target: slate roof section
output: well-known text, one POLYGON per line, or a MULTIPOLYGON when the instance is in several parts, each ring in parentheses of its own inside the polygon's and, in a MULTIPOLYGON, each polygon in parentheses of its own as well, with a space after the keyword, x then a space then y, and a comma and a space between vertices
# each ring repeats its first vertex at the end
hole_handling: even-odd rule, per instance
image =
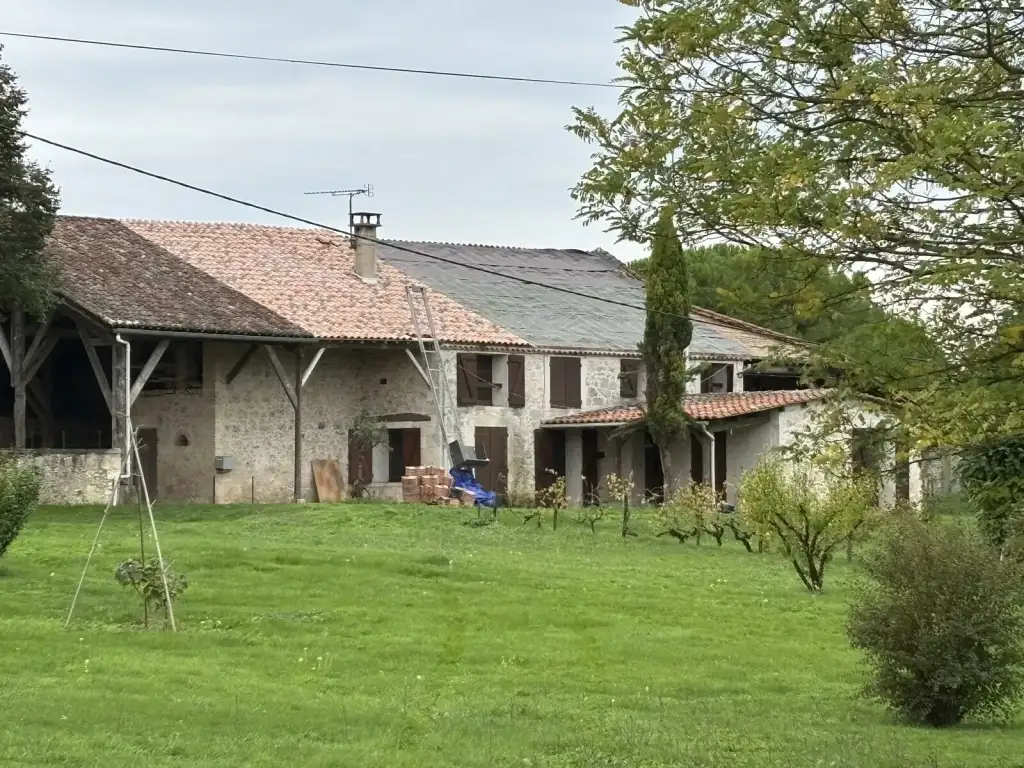
MULTIPOLYGON (((506 279, 516 277, 637 306, 644 305, 644 284, 624 270, 624 265, 607 252, 560 249, 534 249, 424 242, 388 241, 428 255, 424 257, 391 247, 380 247, 381 259, 518 335, 536 347, 556 349, 635 352, 644 334, 645 312, 506 279), (474 267, 485 267, 503 276, 476 271, 474 267)), ((695 309, 691 353, 698 358, 755 359, 766 357, 775 346, 797 341, 705 310, 695 309)))
MULTIPOLYGON (((685 398, 684 407, 688 416, 697 421, 711 421, 732 418, 820 400, 827 396, 829 390, 819 389, 806 390, 746 392, 690 395, 685 398)), ((627 407, 614 407, 581 412, 547 420, 543 424, 554 426, 589 425, 614 425, 630 423, 643 417, 640 406, 627 407)))
POLYGON ((47 252, 62 268, 62 291, 76 304, 114 328, 134 328, 173 331, 193 331, 281 337, 309 337, 309 333, 294 323, 228 286, 211 279, 207 274, 146 239, 116 220, 62 216, 57 219, 47 252))

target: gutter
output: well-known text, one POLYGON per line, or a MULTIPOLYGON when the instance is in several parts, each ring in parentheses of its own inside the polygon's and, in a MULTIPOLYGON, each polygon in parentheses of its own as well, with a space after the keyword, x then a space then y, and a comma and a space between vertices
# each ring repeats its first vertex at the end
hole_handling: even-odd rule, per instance
POLYGON ((318 344, 323 345, 324 341, 310 337, 263 336, 240 334, 222 334, 201 332, 175 331, 129 328, 114 328, 112 332, 117 336, 154 337, 178 339, 216 341, 258 343, 269 344, 292 343, 318 344))

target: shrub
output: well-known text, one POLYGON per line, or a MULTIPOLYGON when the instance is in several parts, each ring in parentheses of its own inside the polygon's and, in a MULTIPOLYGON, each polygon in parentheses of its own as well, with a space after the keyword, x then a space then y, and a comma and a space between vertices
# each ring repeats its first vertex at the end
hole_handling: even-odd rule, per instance
POLYGON ((15 455, 9 454, 0 454, 0 556, 2 556, 18 536, 28 517, 38 504, 40 489, 40 474, 36 468, 23 466, 15 455))
POLYGON ((810 592, 816 594, 822 591, 826 568, 837 549, 879 518, 874 503, 877 492, 877 480, 869 475, 850 477, 827 477, 816 474, 808 467, 784 463, 775 457, 765 457, 751 470, 743 475, 740 492, 740 510, 748 524, 760 535, 768 535, 779 542, 781 551, 792 563, 801 580, 810 592))
POLYGON ((143 606, 144 619, 147 625, 150 611, 163 610, 166 615, 168 606, 167 597, 173 602, 188 588, 188 581, 185 575, 172 572, 168 564, 164 571, 167 583, 166 593, 159 563, 156 559, 149 559, 144 563, 133 558, 119 564, 115 571, 115 580, 123 586, 132 588, 138 594, 143 606))
POLYGON ((698 545, 711 520, 717 516, 721 499, 711 487, 701 484, 691 484, 678 490, 658 509, 655 518, 662 530, 659 536, 672 536, 682 543, 693 537, 698 545))
POLYGON ((1024 652, 1021 641, 1024 630, 1024 583, 1020 563, 1000 560, 998 552, 956 525, 931 523, 904 517, 865 560, 871 580, 862 587, 850 610, 847 631, 852 644, 866 653, 873 677, 864 693, 883 702, 888 708, 912 721, 938 727, 955 724, 969 716, 996 717, 1009 715, 1024 685, 1024 652))

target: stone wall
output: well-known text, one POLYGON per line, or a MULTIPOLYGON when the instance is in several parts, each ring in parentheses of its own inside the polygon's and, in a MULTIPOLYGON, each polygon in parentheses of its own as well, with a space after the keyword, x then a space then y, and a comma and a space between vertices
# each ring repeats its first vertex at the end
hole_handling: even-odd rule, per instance
MULTIPOLYGON (((158 499, 171 502, 216 502, 224 503, 248 501, 254 487, 259 502, 287 502, 294 497, 294 411, 263 348, 256 351, 230 385, 226 376, 249 347, 243 343, 211 343, 204 345, 204 385, 200 392, 142 394, 132 412, 136 427, 158 429, 158 499), (216 473, 215 457, 232 457, 235 469, 216 473)), ((303 421, 302 496, 315 499, 310 462, 315 459, 336 459, 348 475, 348 431, 362 409, 374 416, 389 417, 388 428, 416 427, 421 431, 421 456, 424 464, 442 464, 444 454, 431 393, 403 349, 328 348, 302 391, 303 421), (415 414, 428 420, 402 420, 403 414, 415 414)), ((528 353, 525 357, 526 405, 522 408, 507 408, 507 389, 496 390, 495 405, 459 408, 464 440, 473 445, 476 427, 505 427, 508 431, 509 488, 520 493, 534 492, 534 434, 544 420, 573 411, 549 407, 549 355, 528 353)), ((582 410, 619 404, 619 357, 583 357, 581 369, 582 410)), ((386 445, 374 450, 372 494, 386 499, 400 496, 400 485, 387 483, 388 452, 386 445)), ((294 380, 295 362, 292 353, 282 350, 278 354, 290 380, 294 380)), ((607 455, 600 472, 613 471, 618 461, 607 445, 601 444, 607 455)), ((507 358, 499 355, 494 370, 497 381, 507 377, 507 358)), ((443 353, 454 385, 456 352, 443 353)))
MULTIPOLYGON (((347 477, 348 455, 348 433, 357 414, 364 409, 374 417, 413 413, 431 417, 431 421, 406 424, 391 423, 388 427, 415 426, 421 430, 422 461, 435 464, 439 458, 440 444, 430 391, 402 349, 327 349, 302 391, 303 429, 302 477, 304 498, 315 498, 310 464, 313 459, 338 459, 347 477)), ((254 480, 257 499, 266 502, 284 502, 293 498, 294 480, 294 411, 263 349, 256 353, 230 386, 225 377, 245 349, 240 345, 218 345, 213 355, 217 362, 213 384, 216 392, 215 455, 234 457, 235 469, 217 475, 217 502, 248 501, 254 480)), ((295 359, 289 352, 278 353, 290 379, 294 378, 295 359)), ((381 463, 379 457, 374 462, 374 480, 380 480, 381 463)), ((383 454, 385 478, 387 453, 383 454)))
POLYGON ((120 452, 111 450, 103 451, 75 450, 40 450, 19 454, 22 461, 42 470, 42 481, 40 503, 49 505, 76 504, 106 504, 114 481, 120 473, 120 452))
POLYGON ((204 381, 202 389, 178 392, 142 392, 132 408, 132 425, 139 429, 153 428, 157 430, 157 487, 149 490, 155 501, 172 501, 182 503, 209 503, 213 502, 215 419, 215 390, 213 383, 216 362, 209 344, 204 350, 204 381))

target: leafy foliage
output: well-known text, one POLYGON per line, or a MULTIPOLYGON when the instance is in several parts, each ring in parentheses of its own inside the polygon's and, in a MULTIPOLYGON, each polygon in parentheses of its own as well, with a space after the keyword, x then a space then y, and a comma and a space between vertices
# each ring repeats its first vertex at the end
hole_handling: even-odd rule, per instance
POLYGON ((873 504, 877 493, 877 479, 871 475, 835 476, 815 472, 812 468, 803 464, 786 463, 771 455, 762 458, 758 465, 743 475, 740 491, 740 509, 747 522, 758 532, 768 534, 780 543, 781 550, 792 563, 799 577, 810 592, 817 594, 823 590, 825 571, 836 550, 880 517, 873 504))
POLYGON ((997 552, 958 526, 931 524, 905 517, 866 562, 872 582, 864 586, 851 609, 847 630, 853 645, 866 653, 873 677, 865 692, 912 721, 941 727, 956 724, 968 717, 1009 716, 1024 690, 1024 602, 1024 581, 1019 563, 1001 562, 997 552))
MULTIPOLYGON (((350 439, 352 446, 367 451, 372 451, 376 446, 388 444, 388 434, 387 425, 378 417, 372 415, 367 409, 362 409, 354 416, 350 430, 350 439)), ((358 478, 351 483, 350 493, 353 498, 361 498, 365 496, 367 486, 358 478)))
MULTIPOLYGON (((885 312, 871 301, 870 282, 862 275, 842 272, 826 262, 781 262, 758 249, 720 243, 684 250, 693 286, 692 301, 696 305, 786 334, 817 342, 834 340, 868 323, 878 323, 886 318, 885 312)), ((639 259, 628 265, 644 278, 649 268, 649 259, 639 259)))
POLYGON ((661 530, 659 536, 671 536, 683 543, 692 538, 699 545, 710 521, 717 517, 721 498, 712 487, 701 484, 690 484, 673 493, 662 506, 658 508, 655 519, 661 530))
POLYGON ((958 473, 967 499, 976 511, 981 529, 991 544, 1004 550, 1014 545, 1014 540, 1024 533, 1024 438, 1016 437, 970 447, 959 455, 958 473))
POLYGON ((0 556, 2 556, 18 536, 29 516, 38 504, 40 489, 40 474, 35 468, 23 466, 13 454, 0 454, 0 556))
MULTIPOLYGON (((557 529, 559 513, 568 507, 568 496, 565 476, 558 476, 552 484, 540 490, 537 494, 537 503, 539 507, 552 510, 553 529, 557 529)), ((537 526, 541 527, 542 518, 539 509, 536 513, 537 526)))
POLYGON ((872 283, 872 298, 895 322, 866 322, 842 343, 818 350, 817 368, 847 374, 836 381, 850 391, 881 392, 897 406, 917 445, 963 446, 984 437, 1024 434, 1024 412, 1014 406, 1024 395, 1024 276, 1020 256, 1024 240, 1024 90, 1024 14, 1013 4, 965 4, 831 0, 808 4, 763 0, 636 0, 637 18, 622 34, 621 81, 628 86, 612 119, 578 108, 572 130, 595 148, 594 163, 573 192, 585 221, 608 221, 620 237, 646 243, 666 205, 673 207, 679 236, 692 247, 722 240, 753 251, 764 264, 796 282, 796 296, 777 296, 780 313, 793 300, 797 318, 816 306, 836 306, 842 289, 837 283, 824 298, 815 295, 823 283, 799 278, 824 271, 872 283))
POLYGON ((26 114, 27 96, 17 86, 16 77, 9 67, 0 62, 0 307, 20 307, 36 316, 43 316, 56 302, 58 284, 55 266, 45 253, 46 242, 52 230, 59 205, 58 193, 51 180, 49 171, 28 159, 26 145, 20 133, 21 123, 26 114))
POLYGON ((666 206, 662 210, 654 231, 649 269, 645 284, 647 314, 643 341, 640 347, 647 375, 645 417, 646 426, 659 450, 666 479, 671 476, 671 459, 669 447, 673 440, 687 433, 689 424, 683 405, 688 378, 687 352, 692 336, 690 281, 686 262, 675 228, 673 210, 666 206))
POLYGON ((173 603, 188 588, 188 581, 185 575, 172 572, 168 564, 164 572, 167 583, 166 593, 159 563, 156 559, 149 559, 144 563, 135 559, 129 559, 119 564, 114 573, 116 582, 125 587, 131 587, 138 595, 143 604, 144 611, 147 617, 151 610, 162 610, 166 613, 168 605, 167 595, 173 603))

